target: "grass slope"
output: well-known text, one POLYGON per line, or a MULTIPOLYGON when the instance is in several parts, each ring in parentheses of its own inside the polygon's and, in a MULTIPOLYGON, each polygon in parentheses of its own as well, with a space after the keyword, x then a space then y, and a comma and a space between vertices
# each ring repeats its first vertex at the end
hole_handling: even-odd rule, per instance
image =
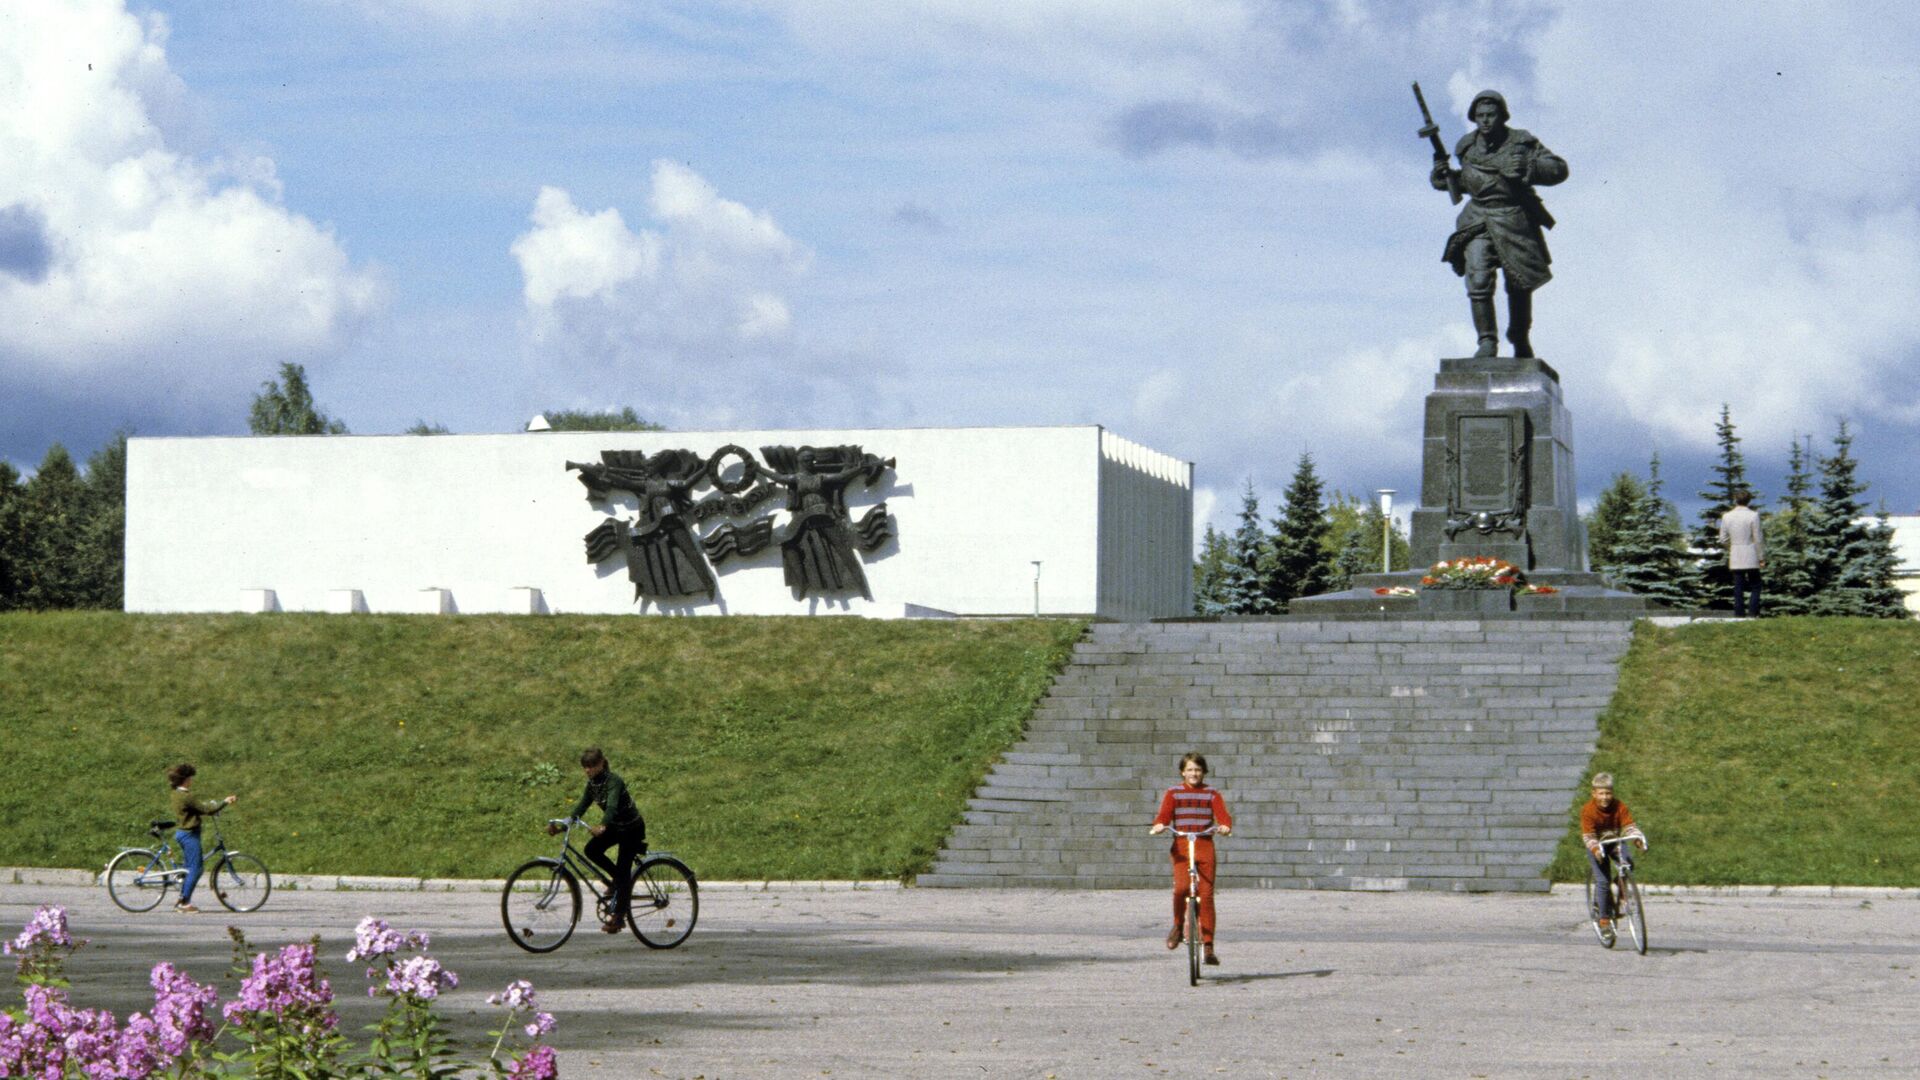
MULTIPOLYGON (((1730 883, 1920 885, 1920 819, 1911 806, 1920 766, 1920 624, 1851 619, 1796 618, 1664 629, 1641 623, 1627 657, 1616 696, 1600 720, 1601 735, 1592 771, 1612 771, 1618 792, 1648 833, 1652 847, 1640 860, 1643 881, 1706 884, 1730 883)), ((1554 880, 1581 881, 1588 872, 1584 851, 1569 834, 1550 869, 1554 880)), ((1584 786, 1573 805, 1575 815, 1586 797, 1584 786)))
POLYGON ((0 744, 11 780, 0 789, 0 865, 98 866, 167 808, 163 768, 182 759, 197 764, 196 795, 241 797, 224 821, 230 843, 262 855, 275 871, 492 877, 551 847, 538 825, 568 809, 580 791, 579 748, 599 743, 637 796, 654 847, 676 850, 705 878, 894 878, 925 868, 992 759, 1010 745, 1085 625, 1063 621, 881 622, 847 618, 551 618, 396 616, 153 616, 79 612, 0 615, 0 744))

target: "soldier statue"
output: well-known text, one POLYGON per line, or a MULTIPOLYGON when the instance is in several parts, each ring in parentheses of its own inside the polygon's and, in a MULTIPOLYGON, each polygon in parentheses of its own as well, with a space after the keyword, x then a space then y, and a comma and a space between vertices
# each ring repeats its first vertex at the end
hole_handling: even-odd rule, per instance
POLYGON ((1532 292, 1551 279, 1550 256, 1543 231, 1556 224, 1533 189, 1560 183, 1568 177, 1568 166, 1529 132, 1508 126, 1509 110, 1502 94, 1488 89, 1473 97, 1468 113, 1475 127, 1454 146, 1460 168, 1452 168, 1431 122, 1422 131, 1434 144, 1435 158, 1430 180, 1434 189, 1451 191, 1457 203, 1463 192, 1470 200, 1460 213, 1442 257, 1465 282, 1478 343, 1477 358, 1497 355, 1498 331, 1493 299, 1496 271, 1504 271, 1509 308, 1508 338, 1517 357, 1534 356, 1529 336, 1532 320, 1532 292))

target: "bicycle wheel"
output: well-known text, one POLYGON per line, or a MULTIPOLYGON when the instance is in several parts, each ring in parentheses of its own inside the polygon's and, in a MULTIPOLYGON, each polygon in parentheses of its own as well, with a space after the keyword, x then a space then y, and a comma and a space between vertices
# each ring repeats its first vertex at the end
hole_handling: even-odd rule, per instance
POLYGON ((643 860, 634 872, 630 892, 628 921, 636 937, 652 949, 670 949, 680 944, 692 933, 698 917, 697 883, 691 870, 677 859, 670 857, 654 857, 643 860))
POLYGON ((1184 932, 1186 937, 1189 963, 1189 976, 1190 986, 1197 986, 1200 976, 1202 957, 1202 948, 1198 912, 1199 905, 1197 897, 1189 896, 1187 906, 1184 932))
POLYGON ((537 859, 522 865, 509 876, 502 892, 501 907, 503 926, 515 944, 529 952, 544 953, 555 950, 568 940, 580 918, 582 901, 578 881, 569 871, 551 860, 537 859))
POLYGON ((231 911, 244 913, 256 910, 264 904, 272 888, 271 877, 263 862, 250 854, 234 852, 225 854, 211 872, 213 890, 220 903, 231 911))
POLYGON ((1648 941, 1640 890, 1636 881, 1630 873, 1622 877, 1622 906, 1620 914, 1633 938, 1636 950, 1642 956, 1647 952, 1648 941))
POLYGON ((1597 891, 1594 879, 1590 872, 1585 882, 1586 904, 1586 913, 1590 928, 1601 945, 1606 948, 1612 948, 1615 940, 1611 934, 1601 929, 1599 921, 1600 917, 1597 901, 1597 891))
POLYGON ((146 912, 159 905, 174 883, 167 873, 170 868, 154 851, 143 849, 130 849, 121 852, 110 861, 105 872, 106 884, 110 897, 117 906, 129 912, 146 912))

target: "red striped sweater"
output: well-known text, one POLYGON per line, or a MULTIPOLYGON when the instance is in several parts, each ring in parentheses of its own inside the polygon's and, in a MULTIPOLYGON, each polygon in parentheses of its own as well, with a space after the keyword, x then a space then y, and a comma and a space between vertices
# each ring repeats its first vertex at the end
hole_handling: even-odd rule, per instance
POLYGON ((1199 832, 1217 824, 1232 829, 1232 818, 1220 792, 1203 784, 1196 787, 1183 784, 1166 789, 1154 825, 1170 825, 1180 832, 1199 832))

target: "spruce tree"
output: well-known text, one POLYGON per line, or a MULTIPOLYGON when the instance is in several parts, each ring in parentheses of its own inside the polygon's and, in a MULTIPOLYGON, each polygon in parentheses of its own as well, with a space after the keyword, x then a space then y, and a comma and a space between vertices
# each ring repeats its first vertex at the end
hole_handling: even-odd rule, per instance
MULTIPOLYGON (((1323 542, 1327 591, 1339 591, 1351 587, 1355 575, 1382 572, 1383 542, 1387 534, 1384 516, 1374 501, 1336 492, 1329 501, 1327 509, 1328 531, 1323 542)), ((1396 524, 1391 532, 1393 566, 1401 570, 1409 569, 1410 557, 1406 537, 1396 524)))
POLYGON ((1224 587, 1228 566, 1228 537, 1208 523, 1203 537, 1200 554, 1193 564, 1193 580, 1194 613, 1201 615, 1217 615, 1225 613, 1224 587))
POLYGON ((1613 540, 1613 562, 1601 571, 1617 587, 1646 597, 1652 602, 1671 607, 1685 607, 1689 598, 1686 583, 1687 550, 1677 510, 1661 494, 1661 483, 1658 453, 1651 458, 1649 475, 1642 497, 1613 540))
POLYGON ((343 434, 348 432, 344 424, 325 415, 315 404, 302 365, 284 361, 280 367, 280 378, 262 383, 262 393, 255 396, 250 410, 249 427, 252 435, 283 435, 343 434))
POLYGON ((1876 618, 1907 619, 1914 615, 1906 604, 1906 596, 1898 583, 1900 564, 1899 554, 1894 544, 1894 530, 1883 503, 1874 525, 1868 529, 1865 546, 1858 562, 1858 575, 1862 582, 1863 614, 1876 618))
POLYGON ((1284 610, 1286 604, 1295 598, 1328 592, 1328 571, 1324 543, 1329 527, 1323 503, 1323 485, 1316 472, 1311 454, 1303 452, 1285 495, 1280 514, 1272 521, 1271 560, 1265 572, 1266 594, 1277 610, 1284 610))
POLYGON ((1764 561, 1762 572, 1763 616, 1803 615, 1808 613, 1815 590, 1810 545, 1809 522, 1813 504, 1811 496, 1813 455, 1810 436, 1805 445, 1797 437, 1790 446, 1790 468, 1782 507, 1763 519, 1764 561))
POLYGON ((1219 592, 1224 614, 1274 614, 1278 609, 1264 588, 1262 569, 1270 557, 1269 541, 1262 527, 1257 496, 1250 478, 1246 482, 1238 526, 1227 542, 1225 572, 1219 592))
MULTIPOLYGON (((1727 553, 1719 534, 1719 519, 1734 506, 1734 495, 1741 490, 1751 490, 1747 483, 1743 456, 1739 448, 1740 439, 1731 420, 1729 407, 1724 402, 1715 431, 1721 455, 1713 467, 1714 479, 1697 495, 1705 501, 1692 536, 1692 548, 1699 561, 1699 571, 1692 601, 1694 606, 1704 609, 1731 609, 1733 605, 1732 576, 1727 564, 1727 553)), ((1757 511, 1762 510, 1762 500, 1755 494, 1750 505, 1757 511)))
POLYGON ((1809 558, 1813 590, 1807 607, 1811 615, 1865 615, 1867 611, 1866 589, 1871 574, 1858 563, 1870 554, 1868 530, 1862 520, 1867 505, 1860 497, 1868 486, 1857 478, 1857 461, 1850 453, 1852 436, 1843 418, 1833 439, 1834 453, 1818 458, 1819 495, 1808 516, 1809 558))
POLYGON ((1596 499, 1593 510, 1583 519, 1588 545, 1588 566, 1604 574, 1604 568, 1619 563, 1616 551, 1619 536, 1629 523, 1645 496, 1645 486, 1631 473, 1621 471, 1596 499))

